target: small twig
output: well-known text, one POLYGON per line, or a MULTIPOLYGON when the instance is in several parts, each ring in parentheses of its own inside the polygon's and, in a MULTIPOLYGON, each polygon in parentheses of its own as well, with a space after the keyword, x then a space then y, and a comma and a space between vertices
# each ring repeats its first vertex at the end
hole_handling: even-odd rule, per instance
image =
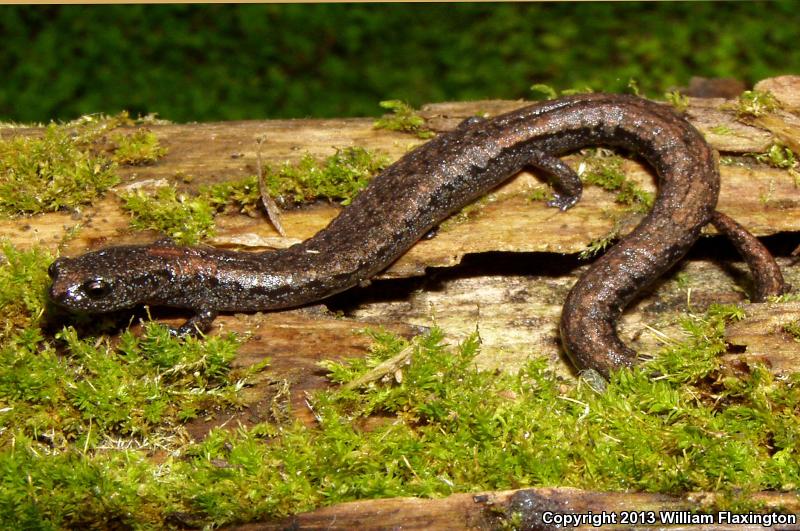
POLYGON ((269 219, 275 229, 282 237, 286 237, 286 233, 282 225, 280 211, 276 203, 270 196, 265 182, 261 154, 261 146, 264 141, 264 137, 257 138, 257 150, 256 155, 257 161, 257 173, 259 185, 259 190, 262 203, 267 213, 269 219))
POLYGON ((380 379, 388 374, 397 372, 401 367, 409 362, 414 349, 414 344, 411 343, 397 354, 381 363, 360 377, 344 385, 342 389, 351 390, 360 387, 366 384, 380 379))

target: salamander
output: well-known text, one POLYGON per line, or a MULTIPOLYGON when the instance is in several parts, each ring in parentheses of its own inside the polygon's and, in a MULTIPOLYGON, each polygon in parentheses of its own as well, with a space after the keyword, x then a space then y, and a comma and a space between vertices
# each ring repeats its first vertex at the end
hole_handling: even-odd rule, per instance
MULTIPOLYGON (((577 173, 557 157, 588 146, 621 147, 637 154, 653 167, 658 177, 658 191, 651 211, 632 232, 594 262, 570 291, 563 308, 560 327, 564 348, 579 369, 591 368, 606 376, 613 370, 635 364, 636 354, 617 337, 616 321, 630 300, 679 260, 699 237, 702 227, 714 219, 719 189, 719 176, 714 153, 694 126, 664 106, 630 95, 584 94, 534 104, 490 119, 471 118, 413 150, 380 173, 329 225, 310 239, 283 250, 251 253, 161 243, 111 247, 72 258, 58 258, 50 267, 52 301, 70 310, 92 313, 108 312, 144 304, 193 309, 197 313, 178 329, 179 334, 208 328, 219 311, 252 311, 285 309, 314 302, 365 282, 392 263, 445 218, 528 166, 547 175, 555 191, 550 205, 565 210, 577 203, 583 189, 577 173)), ((723 219, 719 224, 724 232, 741 236, 744 229, 723 219)), ((757 274, 764 269, 763 262, 754 262, 757 274)), ((739 250, 755 252, 743 243, 739 250)), ((776 289, 767 282, 766 292, 776 289)))

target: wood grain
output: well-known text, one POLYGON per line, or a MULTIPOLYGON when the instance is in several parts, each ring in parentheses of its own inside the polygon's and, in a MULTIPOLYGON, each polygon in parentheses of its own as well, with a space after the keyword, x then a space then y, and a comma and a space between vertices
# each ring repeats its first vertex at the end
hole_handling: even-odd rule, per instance
MULTIPOLYGON (((440 531, 506 529, 509 501, 518 491, 499 491, 473 494, 456 494, 440 499, 392 498, 344 503, 277 521, 249 524, 226 528, 232 531, 261 531, 291 529, 314 530, 352 530, 373 531, 397 529, 421 529, 440 531)), ((637 493, 592 492, 566 488, 537 488, 524 491, 536 500, 539 507, 555 512, 563 513, 599 515, 605 511, 617 519, 617 523, 605 523, 600 529, 618 531, 634 529, 659 529, 705 531, 719 531, 731 529, 750 531, 763 530, 765 526, 746 524, 732 526, 723 524, 638 526, 619 523, 621 512, 641 511, 658 513, 662 511, 696 511, 702 505, 711 505, 717 496, 712 493, 695 493, 683 496, 637 493)), ((785 514, 796 514, 800 512, 800 499, 796 494, 763 492, 750 495, 749 500, 763 503, 760 513, 779 512, 785 514)), ((521 529, 565 529, 560 527, 542 525, 540 513, 527 520, 523 516, 521 529)), ((770 529, 782 530, 797 529, 797 526, 776 525, 770 529)), ((593 528, 589 523, 582 528, 593 528)))

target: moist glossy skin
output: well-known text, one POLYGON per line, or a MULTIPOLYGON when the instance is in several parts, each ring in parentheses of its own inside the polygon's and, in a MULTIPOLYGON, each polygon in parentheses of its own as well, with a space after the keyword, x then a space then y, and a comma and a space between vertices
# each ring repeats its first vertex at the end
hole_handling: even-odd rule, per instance
POLYGON ((612 370, 635 363, 636 354, 616 337, 615 324, 624 307, 639 291, 661 275, 686 253, 713 215, 720 185, 713 152, 694 128, 668 108, 631 96, 591 94, 564 98, 526 107, 488 120, 471 119, 414 150, 381 173, 330 225, 308 240, 284 250, 255 254, 161 244, 114 247, 70 259, 60 258, 51 267, 51 299, 69 309, 87 312, 104 312, 144 304, 191 308, 199 313, 180 330, 209 325, 217 311, 250 311, 286 308, 316 301, 354 286, 386 268, 441 221, 529 165, 550 175, 557 193, 554 205, 566 210, 580 198, 581 184, 574 172, 556 157, 587 146, 623 147, 640 155, 657 171, 659 190, 652 210, 636 229, 592 265, 567 296, 561 320, 562 343, 579 369, 593 368, 605 376, 612 370))

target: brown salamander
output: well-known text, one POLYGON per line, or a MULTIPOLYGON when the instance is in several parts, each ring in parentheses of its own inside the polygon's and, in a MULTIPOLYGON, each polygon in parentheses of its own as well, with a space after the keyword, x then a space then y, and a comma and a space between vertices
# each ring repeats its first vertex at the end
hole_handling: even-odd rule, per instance
MULTIPOLYGON (((383 270, 445 218, 509 178, 524 167, 539 169, 550 178, 556 192, 551 205, 566 210, 580 198, 582 187, 577 174, 557 157, 586 146, 623 147, 643 157, 657 172, 659 189, 652 210, 632 232, 596 261, 568 294, 561 320, 561 335, 566 350, 579 369, 592 368, 607 376, 609 371, 635 363, 636 353, 622 343, 615 332, 616 320, 631 299, 684 255, 713 217, 720 187, 714 153, 694 127, 665 107, 633 96, 585 94, 535 104, 486 120, 473 118, 413 150, 378 175, 327 227, 308 240, 284 250, 250 253, 158 243, 152 245, 111 247, 74 258, 58 258, 49 269, 53 281, 50 294, 54 302, 71 310, 98 313, 145 304, 194 309, 197 313, 178 332, 207 328, 219 311, 256 311, 294 307, 315 301, 353 287, 383 270)), ((734 234, 749 234, 733 222, 723 223, 722 230, 734 234)), ((754 252, 744 244, 739 249, 754 252)))

